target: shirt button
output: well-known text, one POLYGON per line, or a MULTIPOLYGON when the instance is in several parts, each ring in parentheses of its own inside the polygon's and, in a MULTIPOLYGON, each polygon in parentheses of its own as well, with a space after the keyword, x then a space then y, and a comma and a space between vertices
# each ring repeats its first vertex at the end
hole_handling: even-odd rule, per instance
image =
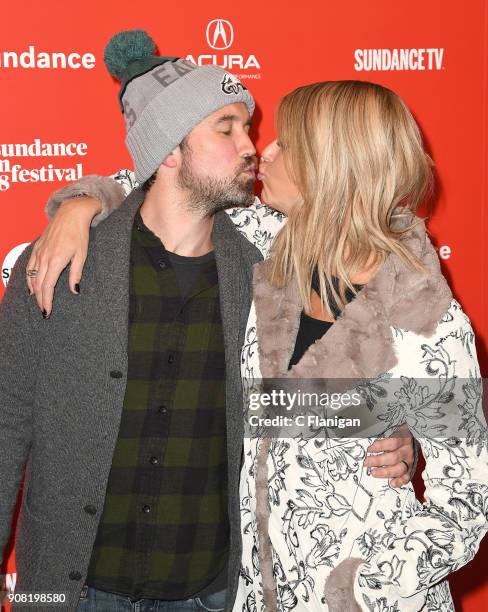
POLYGON ((87 514, 94 515, 96 514, 97 510, 95 506, 93 505, 86 505, 84 508, 84 510, 87 514))
POLYGON ((143 512, 147 514, 150 513, 151 509, 149 505, 144 505, 142 509, 143 512))
POLYGON ((165 405, 162 405, 158 407, 158 409, 159 413, 164 414, 167 412, 167 409, 165 405))
POLYGON ((162 259, 161 258, 158 262, 160 269, 164 270, 167 266, 166 262, 162 259))
POLYGON ((69 579, 72 580, 77 581, 81 580, 82 576, 80 572, 74 571, 73 571, 69 573, 69 579))
POLYGON ((174 354, 170 354, 168 357, 168 364, 173 364, 175 359, 175 358, 174 354))
POLYGON ((149 461, 153 465, 157 465, 159 462, 158 458, 154 456, 152 456, 149 461))
POLYGON ((118 378, 122 378, 123 375, 122 372, 121 372, 117 370, 114 370, 110 372, 110 377, 118 379, 118 378))

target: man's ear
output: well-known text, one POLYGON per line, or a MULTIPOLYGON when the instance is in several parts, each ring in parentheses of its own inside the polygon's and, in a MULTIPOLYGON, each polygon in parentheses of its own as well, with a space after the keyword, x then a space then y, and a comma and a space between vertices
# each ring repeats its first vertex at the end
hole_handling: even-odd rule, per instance
POLYGON ((178 164, 176 159, 172 152, 162 161, 162 165, 169 168, 175 168, 178 164))
POLYGON ((181 153, 179 145, 163 160, 162 165, 163 165, 169 168, 174 168, 178 166, 180 162, 181 157, 181 153))

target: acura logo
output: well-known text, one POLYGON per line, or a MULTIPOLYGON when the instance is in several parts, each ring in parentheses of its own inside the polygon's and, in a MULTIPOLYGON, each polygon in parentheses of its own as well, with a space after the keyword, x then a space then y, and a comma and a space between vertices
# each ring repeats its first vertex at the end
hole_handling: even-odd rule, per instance
POLYGON ((210 47, 216 50, 224 50, 228 48, 232 45, 234 37, 233 26, 229 21, 222 19, 216 19, 209 22, 207 26, 206 33, 207 42, 210 47))

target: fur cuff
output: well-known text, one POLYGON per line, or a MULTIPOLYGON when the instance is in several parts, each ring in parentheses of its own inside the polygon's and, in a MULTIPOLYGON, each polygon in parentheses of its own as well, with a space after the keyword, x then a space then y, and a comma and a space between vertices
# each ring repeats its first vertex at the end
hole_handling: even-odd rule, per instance
POLYGON ((112 213, 121 203, 125 198, 125 193, 123 187, 113 179, 108 177, 93 175, 89 175, 82 178, 75 183, 67 186, 53 193, 48 200, 45 212, 51 220, 64 200, 84 195, 95 198, 101 202, 102 206, 102 212, 95 216, 92 221, 91 226, 94 227, 112 213))
POLYGON ((330 612, 361 612, 361 608, 354 597, 354 588, 357 571, 359 566, 366 561, 360 558, 348 558, 341 562, 337 567, 333 569, 326 581, 324 589, 324 596, 330 612))

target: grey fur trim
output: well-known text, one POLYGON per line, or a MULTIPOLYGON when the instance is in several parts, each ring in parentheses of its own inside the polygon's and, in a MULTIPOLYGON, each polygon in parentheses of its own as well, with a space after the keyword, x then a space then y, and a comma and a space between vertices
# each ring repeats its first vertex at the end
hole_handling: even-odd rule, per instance
POLYGON ((263 378, 291 378, 368 379, 390 370, 397 364, 398 360, 394 352, 394 341, 390 327, 396 327, 426 336, 432 335, 452 300, 452 293, 440 270, 437 254, 426 234, 424 223, 419 220, 415 228, 404 234, 402 240, 422 262, 428 270, 427 274, 410 269, 394 254, 389 255, 377 272, 352 302, 346 305, 342 314, 324 336, 312 345, 297 364, 289 372, 287 368, 294 346, 302 307, 297 284, 294 279, 284 288, 275 288, 267 280, 269 260, 258 264, 254 267, 254 296, 260 365, 263 378))
POLYGON ((48 217, 52 219, 60 206, 64 200, 84 195, 92 197, 100 201, 102 205, 102 212, 95 216, 92 221, 91 226, 94 227, 111 214, 121 203, 125 198, 125 193, 123 187, 113 179, 109 177, 94 175, 88 175, 83 177, 75 183, 66 186, 55 192, 49 197, 45 210, 48 217))
POLYGON ((265 438, 259 441, 259 446, 256 457, 256 478, 255 482, 256 490, 256 519, 258 535, 258 555, 263 587, 263 595, 265 604, 266 612, 276 612, 277 608, 276 587, 273 576, 271 543, 269 537, 269 531, 268 527, 270 511, 269 507, 268 490, 268 476, 267 461, 271 440, 270 438, 265 438))
POLYGON ((324 596, 330 612, 361 612, 361 608, 354 596, 354 588, 356 573, 360 565, 366 562, 360 558, 348 558, 341 562, 337 567, 332 570, 327 579, 324 586, 324 596))

